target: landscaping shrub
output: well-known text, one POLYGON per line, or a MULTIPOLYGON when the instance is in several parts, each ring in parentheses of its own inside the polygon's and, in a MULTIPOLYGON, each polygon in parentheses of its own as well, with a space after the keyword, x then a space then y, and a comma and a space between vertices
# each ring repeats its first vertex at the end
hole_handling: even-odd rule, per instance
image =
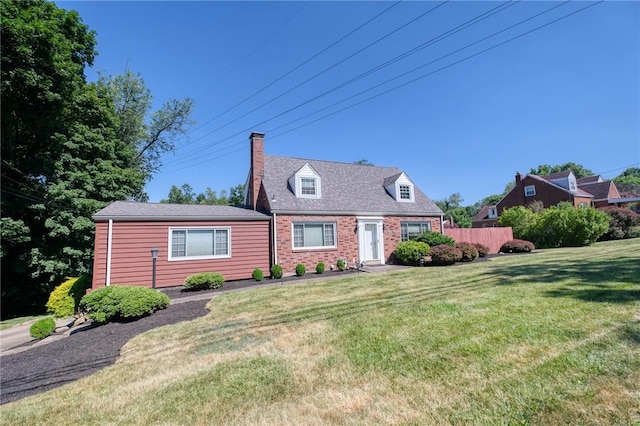
POLYGON ((300 277, 306 274, 306 268, 304 264, 297 264, 295 270, 295 274, 300 277))
POLYGON ((90 287, 91 283, 90 277, 85 275, 75 278, 69 278, 64 282, 56 287, 52 291, 46 304, 47 312, 54 315, 57 318, 63 318, 73 316, 76 312, 81 299, 86 294, 86 290, 90 287))
POLYGON ((222 274, 214 272, 203 272, 196 274, 192 275, 186 278, 184 284, 185 289, 190 290, 215 289, 222 286, 225 280, 224 276, 222 274))
POLYGON ((599 238, 602 240, 613 240, 640 237, 640 216, 640 215, 631 210, 632 209, 611 206, 598 209, 609 215, 610 220, 608 229, 606 233, 599 238))
POLYGON ((455 246, 455 240, 452 238, 440 233, 428 231, 415 238, 415 241, 423 242, 429 245, 429 247, 434 247, 442 244, 446 244, 451 246, 455 246))
POLYGON ((337 260, 336 265, 336 266, 339 271, 344 271, 346 268, 346 261, 343 259, 341 258, 337 260))
POLYGON ((323 262, 319 262, 316 266, 316 273, 321 274, 324 272, 325 268, 325 264, 323 262))
POLYGON ((429 251, 429 246, 427 243, 413 240, 399 242, 395 250, 395 257, 403 263, 409 265, 418 263, 422 259, 426 256, 429 251))
POLYGON ((451 246, 447 244, 442 244, 431 248, 428 253, 431 258, 432 264, 437 265, 450 265, 462 259, 462 251, 455 247, 451 246))
POLYGON ((500 216, 498 222, 500 226, 512 228, 514 238, 528 240, 530 237, 530 232, 536 221, 538 215, 531 210, 522 206, 517 206, 505 209, 500 216))
POLYGON ((252 274, 253 279, 254 279, 257 281, 261 281, 264 279, 264 275, 261 269, 255 269, 252 274))
POLYGON ((281 265, 275 264, 271 267, 271 277, 277 279, 282 278, 283 273, 281 265))
POLYGON ((158 310, 166 308, 170 302, 169 297, 165 294, 154 289, 134 286, 107 286, 94 291, 84 296, 80 303, 80 308, 89 318, 98 323, 105 323, 110 321, 127 320, 134 320, 149 315, 158 310))
POLYGON ((473 243, 474 247, 478 250, 479 257, 486 257, 490 252, 490 251, 489 247, 479 243, 473 243))
POLYGON ((530 231, 530 240, 538 247, 550 248, 555 247, 576 247, 590 245, 607 232, 609 225, 609 216, 604 212, 591 208, 576 208, 572 204, 564 202, 544 210, 535 221, 530 231))
POLYGON ((460 249, 462 256, 461 261, 472 261, 476 259, 479 255, 477 248, 473 244, 465 242, 456 243, 456 248, 460 249))
POLYGON ((46 317, 38 320, 33 323, 30 328, 30 335, 34 338, 40 340, 52 335, 55 330, 56 326, 54 319, 51 317, 46 317))
POLYGON ((499 251, 502 253, 527 253, 533 251, 535 248, 534 244, 528 241, 517 239, 505 242, 501 247, 499 251))

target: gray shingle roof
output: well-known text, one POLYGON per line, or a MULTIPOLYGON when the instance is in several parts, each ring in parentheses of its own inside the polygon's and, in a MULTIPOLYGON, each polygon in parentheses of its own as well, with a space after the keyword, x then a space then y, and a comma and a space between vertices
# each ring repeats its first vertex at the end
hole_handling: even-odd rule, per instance
POLYGON ((237 207, 221 205, 197 205, 175 204, 153 203, 141 203, 133 202, 117 201, 97 212, 93 217, 94 220, 107 220, 111 219, 125 221, 150 221, 173 220, 269 220, 270 217, 261 213, 248 209, 237 207))
POLYGON ((417 215, 422 216, 441 215, 442 211, 414 183, 414 192, 415 202, 397 202, 384 188, 385 184, 394 181, 403 172, 397 168, 372 166, 266 155, 263 182, 272 212, 327 214, 397 215, 417 215), (321 181, 321 199, 297 198, 288 185, 288 179, 307 163, 319 174, 321 181))

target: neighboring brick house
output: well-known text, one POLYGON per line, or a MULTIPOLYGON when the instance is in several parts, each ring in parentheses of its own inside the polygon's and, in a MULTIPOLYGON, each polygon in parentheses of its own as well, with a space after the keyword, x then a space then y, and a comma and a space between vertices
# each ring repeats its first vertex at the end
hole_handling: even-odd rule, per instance
POLYGON ((479 212, 472 218, 472 228, 481 228, 494 227, 498 226, 498 222, 497 205, 488 205, 481 208, 479 212))
POLYGON ((367 265, 384 264, 389 261, 398 243, 429 230, 442 233, 442 211, 410 179, 407 174, 397 168, 264 155, 264 134, 253 132, 251 136, 251 166, 246 186, 245 199, 247 206, 272 217, 272 263, 280 264, 286 273, 291 273, 299 262, 313 269, 318 262, 324 262, 327 268, 341 258, 346 259, 348 263, 366 261, 367 265))
POLYGON ((622 198, 614 182, 610 180, 604 180, 601 176, 597 175, 577 179, 578 188, 579 188, 593 195, 592 206, 597 208, 602 207, 606 207, 610 205, 610 200, 622 198))
POLYGON ((497 212, 499 216, 504 209, 516 206, 529 206, 534 202, 539 202, 544 209, 562 202, 568 202, 577 207, 600 207, 609 205, 609 199, 619 198, 619 194, 613 182, 609 180, 603 180, 601 176, 593 176, 577 179, 570 170, 559 172, 544 176, 530 174, 523 177, 518 172, 515 177, 515 186, 497 205, 497 212))

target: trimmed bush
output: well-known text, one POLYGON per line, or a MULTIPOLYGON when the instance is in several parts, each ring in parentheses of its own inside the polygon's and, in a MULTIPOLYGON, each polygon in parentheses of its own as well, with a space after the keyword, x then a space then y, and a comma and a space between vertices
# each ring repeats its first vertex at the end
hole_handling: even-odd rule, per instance
POLYGON ((443 234, 431 231, 427 231, 418 237, 415 238, 415 241, 423 242, 429 245, 429 247, 434 247, 442 244, 446 244, 451 246, 455 246, 455 240, 443 234))
POLYGON ((225 280, 224 276, 222 274, 214 272, 204 272, 192 275, 186 278, 184 284, 185 289, 190 290, 215 289, 222 286, 225 280))
POLYGON ((477 249, 479 256, 480 257, 485 257, 489 254, 490 250, 489 247, 479 243, 475 243, 473 244, 476 249, 477 249))
POLYGON ((640 236, 640 230, 636 227, 640 227, 640 215, 630 209, 626 208, 610 206, 598 209, 608 214, 610 218, 609 227, 606 233, 600 237, 601 240, 614 240, 630 238, 634 238, 640 236))
POLYGON ((346 261, 343 259, 341 258, 337 260, 336 265, 336 266, 339 271, 344 271, 346 268, 346 261))
POLYGON ((516 239, 509 241, 505 242, 501 247, 499 251, 502 253, 527 253, 533 251, 535 248, 534 244, 528 241, 516 239))
POLYGON ((111 321, 121 321, 134 320, 151 314, 158 310, 166 308, 170 302, 169 297, 165 294, 154 289, 134 286, 112 286, 114 285, 98 289, 84 296, 80 303, 80 309, 90 318, 95 322, 100 323, 105 323, 111 321))
POLYGON ((456 248, 460 249, 462 253, 462 261, 467 261, 469 262, 475 260, 479 255, 477 248, 473 244, 465 242, 456 243, 456 248))
POLYGON ((33 323, 30 328, 30 335, 34 338, 40 340, 52 335, 55 330, 56 326, 54 319, 51 317, 46 317, 38 320, 33 323))
POLYGON ((271 268, 271 274, 272 278, 277 279, 282 278, 283 274, 283 271, 281 266, 277 264, 274 264, 271 268))
POLYGON ((257 268, 257 269, 254 270, 252 274, 253 279, 257 281, 261 281, 264 279, 264 275, 262 271, 262 270, 257 268))
POLYGON ((598 238, 605 234, 609 228, 609 215, 593 208, 576 208, 572 204, 565 202, 544 210, 535 221, 530 232, 530 238, 525 239, 533 242, 538 247, 544 248, 567 247, 577 247, 589 245, 598 240, 598 238))
POLYGON ((75 278, 69 278, 64 282, 56 287, 52 291, 46 304, 47 312, 54 315, 57 318, 63 318, 73 316, 76 312, 81 299, 86 294, 86 290, 90 287, 91 283, 90 277, 85 275, 75 278))
POLYGON ((455 247, 451 246, 447 244, 442 244, 431 248, 428 254, 431 258, 432 264, 437 265, 450 265, 462 259, 462 251, 455 247))
POLYGON ((531 232, 538 216, 538 215, 531 210, 523 206, 515 206, 515 207, 504 209, 498 220, 499 225, 503 227, 512 227, 513 236, 517 239, 526 239, 530 238, 531 232))
POLYGON ((295 270, 295 274, 300 277, 306 274, 306 268, 304 264, 297 264, 295 270))
POLYGON ((323 262, 319 262, 316 266, 316 273, 321 274, 324 272, 325 268, 325 264, 323 262))
POLYGON ((399 260, 404 264, 410 265, 418 263, 422 259, 426 256, 429 251, 429 245, 423 242, 412 240, 399 242, 395 250, 395 257, 399 260))

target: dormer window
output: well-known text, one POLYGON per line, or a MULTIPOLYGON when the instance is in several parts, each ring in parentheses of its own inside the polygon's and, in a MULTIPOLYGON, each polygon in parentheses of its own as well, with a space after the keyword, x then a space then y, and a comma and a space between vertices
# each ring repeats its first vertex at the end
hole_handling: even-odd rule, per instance
POLYGON ((309 163, 307 163, 302 167, 293 175, 288 180, 291 189, 297 198, 321 198, 322 186, 321 177, 309 163))
POLYGON ((303 178, 305 177, 301 178, 301 194, 304 195, 311 196, 315 196, 317 195, 316 190, 316 179, 314 178, 303 178))
POLYGON ((494 207, 492 207, 488 209, 488 218, 496 218, 497 216, 497 209, 494 207))
POLYGON ((409 185, 399 185, 399 189, 400 199, 405 200, 410 200, 412 199, 411 194, 411 186, 409 185))
POLYGON ((415 202, 414 184, 413 183, 404 172, 402 172, 384 179, 384 186, 387 192, 398 202, 415 202))

